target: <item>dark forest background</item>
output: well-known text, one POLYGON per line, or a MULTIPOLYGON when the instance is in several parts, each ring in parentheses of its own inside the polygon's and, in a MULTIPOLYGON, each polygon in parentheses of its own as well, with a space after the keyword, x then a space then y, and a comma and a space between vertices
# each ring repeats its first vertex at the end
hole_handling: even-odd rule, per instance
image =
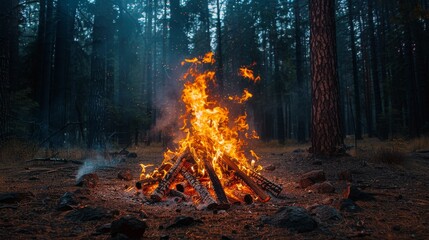
MULTIPOLYGON (((94 148, 113 143, 123 145, 167 141, 176 127, 178 115, 176 105, 179 98, 179 79, 184 70, 180 63, 184 58, 199 56, 212 50, 215 54, 219 86, 224 95, 237 94, 245 87, 251 89, 254 96, 246 105, 250 123, 264 141, 276 140, 283 144, 288 139, 304 142, 309 141, 311 124, 310 41, 309 6, 307 0, 33 0, 1 0, 0 12, 0 142, 12 139, 34 140, 39 143, 56 147, 65 147, 75 145, 94 148), (237 73, 241 66, 250 66, 263 80, 254 85, 242 80, 237 73)), ((342 126, 344 134, 353 135, 358 139, 364 137, 376 137, 383 140, 396 137, 412 138, 429 133, 429 0, 336 0, 336 40, 342 126)))

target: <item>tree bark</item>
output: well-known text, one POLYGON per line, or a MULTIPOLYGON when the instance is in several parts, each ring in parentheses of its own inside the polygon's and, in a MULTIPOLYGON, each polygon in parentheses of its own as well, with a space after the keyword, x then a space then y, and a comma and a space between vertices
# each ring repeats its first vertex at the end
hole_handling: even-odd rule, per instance
POLYGON ((224 91, 224 87, 223 70, 222 43, 222 34, 221 23, 220 14, 221 10, 220 5, 220 0, 216 0, 217 16, 216 24, 217 44, 216 58, 217 60, 217 77, 216 75, 218 86, 218 91, 220 95, 224 91))
POLYGON ((312 144, 311 151, 317 155, 330 155, 336 153, 338 149, 343 143, 343 136, 340 119, 339 88, 337 70, 336 36, 335 19, 335 0, 310 0, 310 54, 312 85, 312 144))

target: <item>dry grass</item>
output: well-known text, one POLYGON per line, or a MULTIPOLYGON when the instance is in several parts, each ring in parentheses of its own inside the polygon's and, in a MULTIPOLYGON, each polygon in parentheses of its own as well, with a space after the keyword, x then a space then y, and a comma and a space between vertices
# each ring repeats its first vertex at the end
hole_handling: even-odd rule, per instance
POLYGON ((402 165, 406 161, 406 157, 404 153, 402 152, 397 151, 393 149, 387 148, 380 148, 374 153, 373 160, 376 162, 392 165, 402 165))
POLYGON ((11 139, 0 146, 0 164, 9 164, 15 162, 31 159, 33 157, 37 150, 37 146, 35 143, 21 140, 17 139, 11 139))

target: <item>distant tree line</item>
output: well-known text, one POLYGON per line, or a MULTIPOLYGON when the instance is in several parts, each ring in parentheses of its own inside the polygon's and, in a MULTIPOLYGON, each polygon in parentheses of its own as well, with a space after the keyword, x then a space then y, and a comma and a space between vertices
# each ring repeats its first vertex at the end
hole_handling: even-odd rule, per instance
MULTIPOLYGON (((286 0, 145 0, 41 0, 35 1, 3 0, 0 12, 0 141, 15 138, 31 139, 58 147, 79 144, 92 148, 105 147, 107 143, 115 142, 124 145, 142 142, 161 141, 168 136, 167 126, 150 132, 168 115, 168 99, 178 99, 176 89, 183 70, 179 63, 186 57, 200 56, 209 51, 215 52, 219 93, 223 96, 236 94, 245 87, 251 89, 255 96, 245 106, 252 125, 264 141, 276 140, 283 145, 290 138, 304 143, 309 140, 315 127, 310 120, 317 114, 311 97, 328 92, 314 92, 312 73, 325 70, 310 67, 315 63, 311 52, 310 32, 319 30, 309 26, 325 20, 311 17, 320 1, 286 0), (238 77, 237 70, 243 66, 251 66, 263 80, 254 86, 238 77)), ((429 132, 429 0, 331 0, 334 19, 332 37, 326 44, 333 44, 336 51, 332 65, 337 83, 339 119, 332 119, 341 129, 339 136, 354 135, 358 140, 365 136, 386 139, 397 136, 416 137, 429 132)))

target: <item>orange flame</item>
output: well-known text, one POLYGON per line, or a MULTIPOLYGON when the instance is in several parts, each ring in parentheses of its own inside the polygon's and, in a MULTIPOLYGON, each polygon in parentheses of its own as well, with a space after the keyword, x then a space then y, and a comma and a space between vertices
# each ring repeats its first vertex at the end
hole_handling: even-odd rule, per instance
POLYGON ((255 83, 261 80, 260 76, 256 76, 255 78, 253 71, 254 70, 251 70, 245 67, 243 67, 239 69, 239 71, 240 75, 251 80, 255 83))
MULTIPOLYGON (((202 71, 201 69, 209 69, 211 65, 215 63, 214 54, 210 52, 201 58, 185 59, 181 65, 190 64, 188 71, 184 74, 183 79, 184 83, 181 98, 186 108, 186 112, 179 118, 183 119, 183 125, 180 130, 186 135, 178 143, 178 147, 173 151, 167 151, 164 155, 164 163, 160 166, 170 165, 174 155, 183 152, 187 149, 190 151, 196 164, 192 167, 192 171, 200 177, 207 177, 207 172, 205 168, 204 161, 211 161, 215 171, 221 181, 226 181, 224 174, 222 163, 222 157, 229 157, 238 161, 238 164, 241 169, 256 169, 246 156, 252 156, 256 160, 260 159, 253 150, 245 151, 246 142, 239 136, 245 136, 248 138, 258 138, 256 132, 249 130, 249 126, 247 122, 247 114, 245 113, 231 120, 229 109, 211 97, 209 86, 210 83, 215 83, 215 72, 211 70, 202 71), (210 65, 206 68, 199 67, 202 65, 210 65)), ((150 166, 142 164, 142 178, 148 177, 153 178, 165 175, 166 169, 156 169, 150 174, 145 174, 145 169, 150 166)), ((253 96, 246 88, 241 97, 237 96, 230 97, 230 99, 242 104, 253 96)), ((244 77, 248 78, 256 82, 260 80, 259 76, 255 78, 252 70, 243 67, 240 71, 244 77)))

